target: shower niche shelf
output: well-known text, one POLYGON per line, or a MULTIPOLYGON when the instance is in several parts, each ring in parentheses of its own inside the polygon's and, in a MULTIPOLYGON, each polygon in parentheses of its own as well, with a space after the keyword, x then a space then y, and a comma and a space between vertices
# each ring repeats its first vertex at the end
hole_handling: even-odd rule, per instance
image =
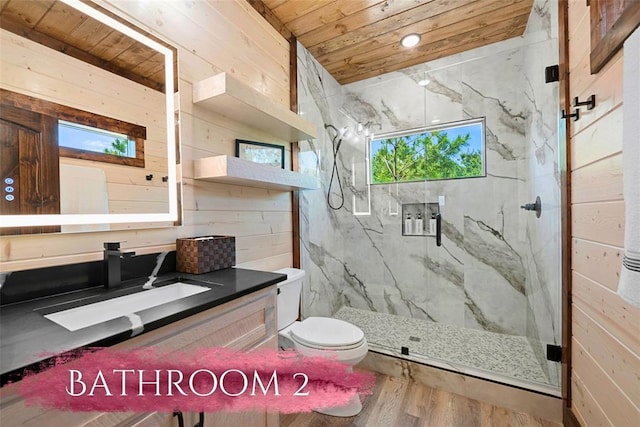
POLYGON ((238 185, 286 191, 292 191, 318 188, 317 178, 268 165, 264 165, 226 155, 221 155, 194 160, 194 179, 238 185))
POLYGON ((194 83, 193 88, 193 103, 215 113, 264 132, 281 139, 291 142, 318 137, 315 125, 282 106, 275 104, 266 96, 236 79, 226 73, 221 73, 194 83))

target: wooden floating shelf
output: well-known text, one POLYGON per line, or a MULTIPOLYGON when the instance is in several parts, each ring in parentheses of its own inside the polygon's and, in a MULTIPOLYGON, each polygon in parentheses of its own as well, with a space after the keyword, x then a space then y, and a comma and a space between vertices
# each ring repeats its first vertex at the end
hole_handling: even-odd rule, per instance
POLYGON ((310 189, 318 189, 318 178, 267 165, 263 165, 231 156, 221 155, 195 160, 194 164, 194 179, 254 187, 288 191, 310 189))
POLYGON ((314 124, 304 119, 297 114, 279 105, 274 104, 269 98, 225 73, 221 73, 193 84, 193 103, 225 117, 263 131, 278 138, 291 142, 308 139, 317 138, 317 132, 314 124))

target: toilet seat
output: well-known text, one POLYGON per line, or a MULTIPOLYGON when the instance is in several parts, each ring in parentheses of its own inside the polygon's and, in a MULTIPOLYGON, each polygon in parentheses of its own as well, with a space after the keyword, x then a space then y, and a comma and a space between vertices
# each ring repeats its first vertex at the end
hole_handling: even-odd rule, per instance
POLYGON ((300 322, 292 325, 290 332, 291 338, 304 346, 317 349, 332 350, 336 351, 343 350, 350 350, 362 346, 365 341, 364 333, 356 326, 344 321, 332 318, 316 317, 310 317, 300 322))

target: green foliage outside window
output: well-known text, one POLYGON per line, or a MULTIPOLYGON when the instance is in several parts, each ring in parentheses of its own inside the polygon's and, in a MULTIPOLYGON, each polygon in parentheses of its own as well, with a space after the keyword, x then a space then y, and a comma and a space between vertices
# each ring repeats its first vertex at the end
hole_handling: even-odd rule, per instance
POLYGON ((484 130, 481 122, 470 125, 466 125, 387 138, 374 139, 372 146, 372 183, 383 183, 484 176, 482 136, 484 130))
POLYGON ((104 149, 104 153, 119 156, 127 156, 129 141, 126 139, 117 138, 111 143, 111 147, 104 149))

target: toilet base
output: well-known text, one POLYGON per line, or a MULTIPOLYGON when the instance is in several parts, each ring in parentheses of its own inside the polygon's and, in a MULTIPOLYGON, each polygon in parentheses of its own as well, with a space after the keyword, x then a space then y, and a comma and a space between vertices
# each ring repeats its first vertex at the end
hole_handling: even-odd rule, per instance
POLYGON ((339 417, 350 417, 358 415, 362 409, 362 404, 360 398, 358 394, 352 396, 350 401, 347 405, 339 407, 314 409, 314 411, 321 414, 339 417))

